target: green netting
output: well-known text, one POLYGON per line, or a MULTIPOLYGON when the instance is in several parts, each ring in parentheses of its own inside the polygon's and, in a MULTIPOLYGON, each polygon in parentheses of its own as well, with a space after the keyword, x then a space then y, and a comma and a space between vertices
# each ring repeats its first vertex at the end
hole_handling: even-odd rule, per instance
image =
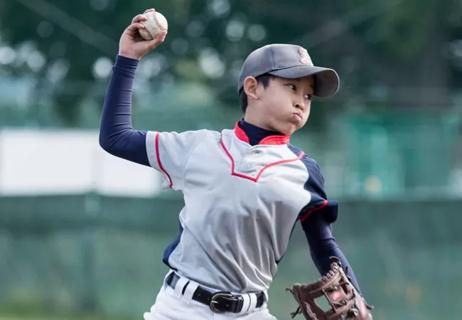
MULTIPOLYGON (((90 194, 81 196, 19 197, 0 198, 0 310, 21 313, 30 309, 46 313, 94 313, 109 316, 123 316, 141 319, 142 314, 151 305, 167 269, 161 262, 163 248, 176 237, 178 226, 178 212, 182 204, 181 198, 165 197, 151 199, 113 198, 90 194)), ((341 201, 341 214, 333 229, 337 240, 347 255, 359 278, 363 290, 370 302, 376 305, 375 319, 457 319, 462 307, 458 302, 461 279, 462 255, 458 252, 462 242, 460 231, 462 200, 408 201, 341 201)), ((318 276, 309 258, 307 244, 298 226, 270 292, 270 309, 280 319, 289 319, 288 314, 296 306, 284 288, 294 282, 315 280, 318 276)))
POLYGON ((450 177, 456 164, 456 146, 458 134, 458 116, 450 114, 419 112, 402 112, 397 112, 351 115, 338 119, 343 131, 344 153, 346 157, 345 166, 348 175, 345 179, 350 182, 343 185, 345 195, 365 194, 381 196, 395 196, 409 194, 450 193, 450 177))

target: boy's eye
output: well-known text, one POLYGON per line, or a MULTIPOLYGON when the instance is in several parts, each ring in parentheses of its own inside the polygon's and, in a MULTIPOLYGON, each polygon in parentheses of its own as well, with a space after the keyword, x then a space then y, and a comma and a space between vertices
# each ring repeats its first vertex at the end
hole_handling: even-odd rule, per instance
MULTIPOLYGON (((291 89, 291 90, 296 91, 297 91, 297 88, 295 84, 289 83, 285 85, 291 89)), ((312 100, 313 95, 311 94, 304 94, 304 99, 308 100, 312 100)))

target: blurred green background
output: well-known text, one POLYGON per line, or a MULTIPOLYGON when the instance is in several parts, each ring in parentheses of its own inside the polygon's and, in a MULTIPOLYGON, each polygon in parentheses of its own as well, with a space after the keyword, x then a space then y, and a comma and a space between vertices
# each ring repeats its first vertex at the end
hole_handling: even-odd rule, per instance
MULTIPOLYGON (((98 146, 99 117, 120 34, 133 16, 153 6, 169 20, 169 33, 165 43, 141 61, 134 86, 134 126, 139 129, 176 130, 229 128, 241 117, 235 86, 241 62, 251 50, 268 43, 297 43, 307 48, 316 64, 336 68, 342 80, 341 91, 331 100, 314 100, 309 123, 291 139, 320 163, 329 197, 340 201, 340 216, 334 227, 336 238, 355 270, 367 300, 375 306, 374 319, 459 319, 462 309, 459 302, 462 262, 462 154, 461 131, 462 107, 462 5, 460 1, 413 0, 277 1, 184 0, 156 1, 87 0, 76 2, 52 0, 10 0, 0 2, 0 320, 33 319, 139 319, 151 305, 167 270, 161 262, 162 249, 176 237, 178 213, 182 205, 181 194, 160 190, 159 177, 148 169, 109 157, 98 146)), ((295 306, 285 288, 294 282, 312 281, 318 278, 302 231, 297 227, 270 292, 269 308, 280 319, 288 319, 295 306)))

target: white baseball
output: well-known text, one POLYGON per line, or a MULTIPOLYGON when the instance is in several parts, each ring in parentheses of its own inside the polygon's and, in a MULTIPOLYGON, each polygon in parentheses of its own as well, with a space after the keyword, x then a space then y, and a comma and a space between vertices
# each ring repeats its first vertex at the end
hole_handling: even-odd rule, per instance
POLYGON ((143 21, 144 29, 139 29, 139 32, 142 38, 146 40, 152 40, 156 38, 162 31, 168 30, 168 24, 167 20, 164 15, 156 11, 149 11, 143 14, 147 17, 147 20, 143 21))

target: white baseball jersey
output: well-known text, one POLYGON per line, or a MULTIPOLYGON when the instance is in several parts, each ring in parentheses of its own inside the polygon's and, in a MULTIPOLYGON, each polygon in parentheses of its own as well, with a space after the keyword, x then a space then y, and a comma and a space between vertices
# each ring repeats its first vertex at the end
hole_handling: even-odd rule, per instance
POLYGON ((181 133, 171 132, 147 132, 146 147, 150 165, 162 173, 166 186, 183 192, 185 204, 180 214, 181 234, 164 252, 164 261, 181 275, 214 289, 236 292, 246 292, 267 290, 277 270, 278 263, 285 254, 294 225, 302 209, 315 200, 305 186, 309 176, 307 161, 316 164, 300 150, 288 144, 289 137, 282 136, 268 136, 257 145, 251 146, 244 131, 237 124, 234 130, 226 129, 220 132, 207 130, 189 131, 181 133))

